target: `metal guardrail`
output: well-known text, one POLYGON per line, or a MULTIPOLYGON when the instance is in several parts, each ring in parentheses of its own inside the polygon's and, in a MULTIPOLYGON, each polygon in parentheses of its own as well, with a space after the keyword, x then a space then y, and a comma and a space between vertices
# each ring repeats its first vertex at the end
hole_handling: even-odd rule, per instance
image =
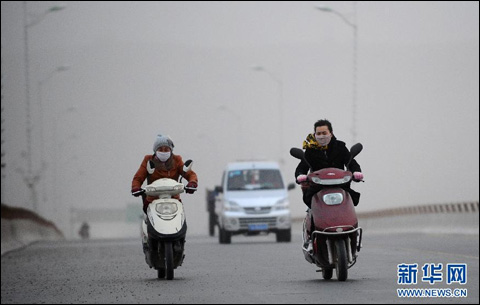
MULTIPOLYGON (((479 213, 479 201, 475 202, 450 203, 442 204, 437 204, 423 205, 403 207, 380 210, 373 211, 367 212, 358 212, 357 215, 358 218, 375 218, 397 216, 419 214, 449 213, 479 213)), ((292 217, 292 222, 303 222, 304 216, 298 217, 292 217)))
POLYGON ((415 214, 423 214, 446 213, 479 213, 479 201, 476 202, 449 203, 445 204, 435 204, 415 206, 403 207, 382 210, 367 212, 360 212, 356 214, 360 218, 387 217, 392 216, 397 216, 415 214))

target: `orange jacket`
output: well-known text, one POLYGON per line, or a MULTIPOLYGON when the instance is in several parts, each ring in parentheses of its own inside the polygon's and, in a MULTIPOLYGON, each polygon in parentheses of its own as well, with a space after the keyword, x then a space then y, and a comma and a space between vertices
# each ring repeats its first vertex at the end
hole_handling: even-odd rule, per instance
MULTIPOLYGON (((173 162, 173 167, 169 170, 161 170, 157 168, 155 170, 150 176, 147 183, 152 183, 152 182, 161 178, 170 178, 178 181, 181 174, 189 182, 195 181, 198 185, 198 179, 196 174, 192 169, 184 174, 183 169, 184 163, 181 156, 172 154, 173 162)), ((147 167, 147 162, 155 157, 152 155, 146 155, 143 160, 139 168, 135 174, 132 181, 132 188, 140 188, 148 176, 147 167)), ((149 202, 153 201, 157 197, 147 196, 147 201, 149 202)), ((179 196, 175 196, 175 198, 179 199, 179 196)))

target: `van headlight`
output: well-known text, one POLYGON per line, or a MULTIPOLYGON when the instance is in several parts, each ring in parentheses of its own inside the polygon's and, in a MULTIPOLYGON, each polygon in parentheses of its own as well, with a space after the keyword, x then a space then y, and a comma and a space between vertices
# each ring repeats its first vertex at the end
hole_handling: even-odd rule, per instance
POLYGON ((236 212, 240 212, 242 209, 236 202, 230 201, 226 201, 224 205, 224 210, 227 211, 236 212))
POLYGON ((285 210, 289 208, 289 203, 288 198, 284 198, 276 202, 276 203, 273 207, 273 209, 274 211, 285 210))
POLYGON ((341 193, 328 193, 330 194, 325 194, 323 197, 323 201, 328 205, 337 205, 342 203, 343 199, 343 194, 341 193))

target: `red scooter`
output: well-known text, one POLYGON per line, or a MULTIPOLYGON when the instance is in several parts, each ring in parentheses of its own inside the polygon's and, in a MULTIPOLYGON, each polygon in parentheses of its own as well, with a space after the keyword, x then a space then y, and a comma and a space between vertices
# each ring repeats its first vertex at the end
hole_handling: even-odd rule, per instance
MULTIPOLYGON (((302 248, 307 261, 318 266, 322 272, 323 278, 327 280, 331 279, 335 268, 338 281, 345 281, 348 276, 348 269, 356 263, 357 253, 361 249, 362 228, 358 226, 358 222, 353 202, 348 191, 353 175, 350 171, 336 168, 327 168, 308 173, 307 180, 311 187, 318 187, 319 191, 313 196, 311 206, 304 221, 303 233, 304 245, 308 244, 309 234, 312 240, 312 251, 303 246, 302 248)), ((303 150, 296 148, 291 148, 290 153, 293 157, 306 161, 303 150)), ((360 153, 363 147, 359 142, 350 149, 351 160, 360 153)))

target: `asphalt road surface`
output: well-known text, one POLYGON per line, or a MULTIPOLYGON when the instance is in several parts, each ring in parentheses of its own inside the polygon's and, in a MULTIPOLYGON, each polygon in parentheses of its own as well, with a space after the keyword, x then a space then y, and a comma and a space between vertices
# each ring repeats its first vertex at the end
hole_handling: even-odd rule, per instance
POLYGON ((183 266, 175 270, 175 278, 170 281, 157 279, 155 270, 149 269, 144 260, 140 239, 45 242, 36 243, 24 249, 8 253, 1 258, 1 303, 154 303, 158 304, 177 303, 287 303, 307 303, 311 304, 330 303, 479 303, 479 244, 478 235, 427 235, 401 234, 386 236, 365 232, 363 246, 356 265, 349 269, 347 282, 338 282, 334 273, 333 280, 325 281, 315 266, 306 262, 300 249, 301 237, 298 225, 296 225, 291 243, 276 243, 274 235, 249 237, 233 236, 231 245, 219 245, 217 237, 187 235, 186 256, 183 266), (445 275, 443 280, 432 284, 422 281, 422 265, 440 263, 445 264, 458 263, 467 265, 467 284, 457 282, 447 285, 445 275), (412 288, 436 290, 457 289, 467 293, 467 297, 432 297, 400 298, 397 294, 397 289, 412 288), (399 275, 397 264, 418 264, 418 284, 398 285, 399 275))

